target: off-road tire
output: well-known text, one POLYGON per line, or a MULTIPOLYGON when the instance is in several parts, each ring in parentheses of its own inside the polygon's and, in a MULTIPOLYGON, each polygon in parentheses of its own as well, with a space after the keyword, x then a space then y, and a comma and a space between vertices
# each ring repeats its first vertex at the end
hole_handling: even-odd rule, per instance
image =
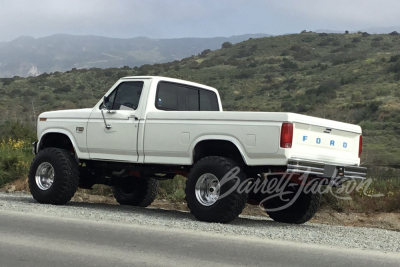
MULTIPOLYGON (((306 193, 302 191, 299 196, 295 202, 290 206, 282 210, 274 211, 266 211, 269 217, 278 222, 294 224, 302 224, 310 220, 314 216, 318 209, 321 201, 321 196, 319 192, 314 193, 310 192, 306 193)), ((288 202, 280 200, 279 196, 263 203, 264 208, 268 209, 272 209, 281 207, 288 203, 288 202)), ((294 189, 291 190, 295 192, 292 194, 283 196, 284 198, 288 198, 292 199, 293 195, 302 187, 296 185, 294 189)))
POLYGON ((66 150, 57 148, 46 148, 38 152, 30 167, 28 179, 30 192, 35 200, 43 204, 64 205, 73 197, 78 187, 79 179, 79 166, 73 154, 66 150), (37 168, 42 162, 47 162, 51 164, 54 169, 54 181, 50 188, 46 190, 40 189, 37 184, 35 178, 37 168))
POLYGON ((146 207, 150 205, 156 198, 158 194, 159 186, 159 181, 153 178, 148 178, 126 177, 124 182, 119 185, 112 186, 113 193, 115 198, 118 203, 122 205, 126 205, 142 207, 146 207))
MULTIPOLYGON (((206 173, 210 173, 216 176, 219 181, 231 170, 235 167, 238 167, 238 164, 232 160, 224 157, 210 156, 211 157, 206 157, 198 161, 191 170, 188 176, 185 189, 187 204, 190 211, 198 220, 207 222, 228 223, 235 219, 243 210, 247 201, 247 193, 239 193, 235 190, 225 197, 216 201, 215 203, 210 206, 205 206, 198 201, 195 191, 196 183, 200 176, 206 173)), ((222 185, 221 184, 220 195, 221 195, 228 191, 235 184, 236 180, 232 180, 222 185)), ((240 179, 240 183, 247 178, 241 169, 237 177, 240 179)))

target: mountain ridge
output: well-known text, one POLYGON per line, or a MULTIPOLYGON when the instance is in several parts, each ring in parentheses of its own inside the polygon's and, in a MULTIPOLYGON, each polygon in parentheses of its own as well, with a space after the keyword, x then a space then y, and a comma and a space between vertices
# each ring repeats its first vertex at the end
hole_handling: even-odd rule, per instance
POLYGON ((223 42, 237 43, 252 38, 270 37, 270 34, 249 34, 226 37, 198 38, 196 37, 165 39, 154 39, 142 36, 130 38, 115 38, 92 35, 84 35, 54 34, 54 35, 37 38, 26 36, 21 36, 9 42, 4 42, 0 43, 0 77, 10 77, 17 76, 26 77, 33 68, 38 71, 34 72, 38 75, 45 72, 66 71, 75 68, 91 68, 93 67, 104 68, 130 66, 131 67, 139 66, 145 64, 163 63, 184 58, 201 52, 207 49, 214 50, 220 48, 223 42))

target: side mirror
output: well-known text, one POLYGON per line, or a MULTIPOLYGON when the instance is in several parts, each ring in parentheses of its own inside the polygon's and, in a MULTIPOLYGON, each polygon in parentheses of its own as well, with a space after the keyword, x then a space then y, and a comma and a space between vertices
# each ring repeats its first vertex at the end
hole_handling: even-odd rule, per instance
POLYGON ((108 110, 112 109, 111 108, 111 104, 108 97, 106 96, 104 96, 103 99, 103 106, 108 110))

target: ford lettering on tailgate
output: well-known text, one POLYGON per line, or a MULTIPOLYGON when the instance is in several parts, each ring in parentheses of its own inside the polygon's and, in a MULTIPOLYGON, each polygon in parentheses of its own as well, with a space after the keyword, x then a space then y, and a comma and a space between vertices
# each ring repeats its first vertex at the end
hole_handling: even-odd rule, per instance
POLYGON ((319 145, 321 146, 335 148, 348 149, 349 145, 347 141, 341 140, 340 139, 340 138, 330 136, 328 137, 322 137, 306 135, 302 135, 302 143, 309 145, 319 145))

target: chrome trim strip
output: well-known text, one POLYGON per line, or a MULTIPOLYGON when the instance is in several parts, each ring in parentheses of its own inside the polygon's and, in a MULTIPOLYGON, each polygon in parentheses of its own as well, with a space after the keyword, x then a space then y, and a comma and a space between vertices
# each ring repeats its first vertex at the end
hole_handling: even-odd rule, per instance
POLYGON ((318 170, 323 172, 324 170, 325 169, 321 168, 309 166, 298 165, 288 164, 287 166, 289 167, 298 168, 318 170))
MULTIPOLYGON (((344 166, 337 164, 328 164, 321 162, 315 162, 304 160, 293 159, 289 159, 287 166, 287 172, 292 173, 307 174, 311 174, 323 177, 325 165, 333 165, 339 167, 343 167, 344 169, 343 176, 339 176, 335 178, 357 179, 361 179, 363 180, 367 178, 366 177, 367 168, 353 165, 348 166, 344 165, 344 166)), ((333 178, 331 177, 325 177, 328 178, 333 178)))
POLYGON ((367 168, 355 165, 346 165, 339 163, 332 162, 314 161, 307 160, 296 158, 290 158, 292 159, 288 159, 288 163, 291 162, 293 162, 298 163, 298 162, 310 164, 317 165, 322 165, 328 164, 340 166, 349 167, 362 168, 367 169, 367 168))
POLYGON ((287 169, 287 172, 294 173, 301 173, 312 174, 319 175, 323 175, 323 173, 317 172, 308 171, 304 170, 292 169, 287 169))
POLYGON ((366 175, 366 173, 358 172, 354 172, 346 171, 346 168, 344 171, 347 173, 345 174, 349 174, 362 175, 366 175))

